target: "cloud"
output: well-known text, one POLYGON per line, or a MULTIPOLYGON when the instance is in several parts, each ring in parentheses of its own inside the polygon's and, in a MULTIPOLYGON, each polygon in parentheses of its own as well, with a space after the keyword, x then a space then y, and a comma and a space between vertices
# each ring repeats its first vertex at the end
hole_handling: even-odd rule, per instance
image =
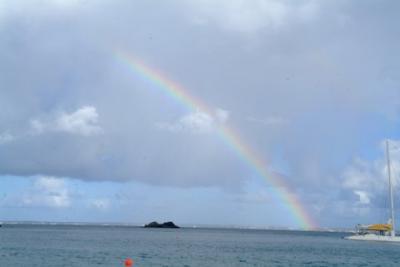
POLYGON ((173 125, 176 131, 189 131, 193 133, 208 133, 212 131, 213 129, 214 118, 209 115, 210 114, 200 112, 196 112, 185 116, 181 118, 177 124, 173 125))
POLYGON ((15 136, 14 136, 7 132, 2 132, 4 133, 0 133, 0 145, 8 143, 13 141, 14 139, 15 141, 15 136))
POLYGON ((213 132, 222 124, 226 123, 229 118, 229 112, 225 110, 221 109, 216 109, 215 114, 210 114, 199 111, 195 111, 180 118, 177 122, 171 123, 158 123, 157 126, 161 129, 167 130, 173 132, 187 132, 195 134, 208 134, 213 132))
POLYGON ((58 208, 65 208, 71 206, 71 201, 70 197, 69 192, 63 179, 54 177, 41 176, 36 178, 31 191, 22 195, 21 204, 24 206, 36 206, 58 208))
MULTIPOLYGON (((343 208, 361 200, 355 191, 365 192, 373 206, 385 183, 383 156, 374 147, 380 140, 399 131, 400 64, 396 57, 399 44, 397 4, 369 1, 361 6, 354 1, 189 1, 171 0, 159 2, 156 9, 153 1, 83 1, 71 9, 66 2, 33 1, 1 1, 0 49, 3 53, 0 65, 0 108, 0 126, 3 143, 0 150, 0 173, 25 176, 41 174, 52 177, 73 177, 84 180, 138 181, 148 184, 176 187, 218 186, 230 190, 243 187, 243 182, 255 176, 254 171, 214 134, 215 130, 226 123, 237 130, 243 144, 253 148, 262 158, 266 158, 270 168, 285 173, 283 180, 310 206, 321 202, 320 212, 335 210, 334 203, 340 202, 343 208), (157 83, 142 76, 114 58, 114 48, 122 45, 125 50, 181 86, 187 93, 214 108, 221 107, 230 111, 197 112, 189 113, 175 100, 160 90, 157 83)), ((393 169, 397 168, 394 156, 393 169)))
POLYGON ((90 208, 94 208, 100 210, 108 210, 110 207, 111 203, 109 199, 93 199, 89 201, 89 206, 90 208))
POLYGON ((102 132, 101 126, 98 126, 98 114, 95 107, 91 106, 85 106, 71 113, 62 113, 52 120, 43 122, 43 121, 36 119, 31 120, 31 127, 35 133, 40 134, 47 131, 66 132, 72 134, 80 135, 85 136, 90 136, 98 134, 102 132))
POLYGON ((6 0, 0 0, 0 24, 8 21, 7 19, 23 14, 27 12, 38 13, 45 15, 47 11, 51 10, 59 12, 69 11, 72 12, 81 7, 87 5, 91 1, 81 0, 33 0, 28 2, 21 0, 8 1, 6 0))
MULTIPOLYGON (((353 164, 346 169, 343 174, 344 180, 343 186, 347 188, 362 190, 362 189, 371 191, 382 190, 388 187, 388 179, 385 140, 380 142, 381 157, 372 161, 363 160, 358 158, 354 160, 353 164)), ((399 184, 400 180, 400 142, 397 140, 389 140, 389 150, 391 161, 391 168, 392 182, 395 187, 399 184)))
POLYGON ((362 204, 370 204, 370 199, 368 193, 364 191, 356 190, 354 192, 359 198, 359 203, 362 204))
POLYGON ((385 163, 380 160, 372 163, 359 159, 355 159, 351 166, 347 167, 343 174, 344 180, 343 185, 345 188, 356 189, 364 189, 371 190, 375 188, 379 188, 382 187, 383 177, 382 172, 385 167, 381 165, 385 163))
POLYGON ((226 30, 250 33, 255 32, 266 28, 275 29, 282 26, 292 19, 308 20, 312 20, 316 15, 318 8, 316 1, 298 1, 294 6, 292 2, 285 1, 267 0, 245 1, 247 0, 225 0, 219 1, 203 0, 190 1, 189 6, 194 17, 193 22, 200 24, 214 23, 226 30))
POLYGON ((44 132, 46 130, 47 126, 47 125, 39 120, 35 119, 33 119, 30 121, 30 125, 33 133, 36 134, 40 134, 44 132))
POLYGON ((218 122, 222 123, 226 123, 228 120, 230 115, 229 111, 223 109, 217 108, 219 109, 216 109, 215 113, 215 117, 218 122))
MULTIPOLYGON (((358 212, 361 210, 363 215, 370 211, 363 208, 364 207, 375 208, 380 208, 382 204, 382 199, 388 199, 388 181, 387 164, 385 152, 385 141, 381 141, 380 149, 382 156, 372 161, 357 159, 346 169, 343 175, 343 187, 352 191, 358 198, 358 202, 349 203, 348 205, 358 212)), ((391 169, 393 187, 397 189, 400 179, 400 144, 398 140, 390 140, 391 169)))
POLYGON ((95 107, 89 106, 85 106, 70 114, 65 113, 58 117, 56 121, 56 128, 61 131, 65 131, 70 133, 83 135, 88 136, 100 133, 102 129, 97 125, 98 121, 98 115, 95 107))

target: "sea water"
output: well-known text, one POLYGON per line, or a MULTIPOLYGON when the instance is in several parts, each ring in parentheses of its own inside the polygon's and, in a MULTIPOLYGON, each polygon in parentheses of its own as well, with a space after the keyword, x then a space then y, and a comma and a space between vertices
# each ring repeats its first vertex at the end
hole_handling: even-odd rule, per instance
POLYGON ((365 242, 344 240, 345 233, 257 230, 180 228, 182 229, 156 229, 122 226, 24 225, 4 225, 0 230, 0 266, 15 266, 22 267, 41 266, 124 266, 123 261, 127 258, 133 258, 135 266, 295 266, 400 266, 400 244, 392 243, 365 242))

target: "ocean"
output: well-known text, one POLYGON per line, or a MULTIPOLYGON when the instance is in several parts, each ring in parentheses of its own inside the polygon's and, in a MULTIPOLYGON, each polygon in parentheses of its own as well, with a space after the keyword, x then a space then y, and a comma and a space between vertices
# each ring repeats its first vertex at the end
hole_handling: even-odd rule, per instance
POLYGON ((364 242, 343 240, 346 233, 268 230, 216 229, 187 228, 175 229, 152 229, 128 226, 97 226, 67 225, 19 225, 5 225, 0 228, 0 266, 32 267, 61 266, 124 266, 124 260, 132 257, 135 266, 275 266, 400 266, 400 244, 390 243, 364 242))

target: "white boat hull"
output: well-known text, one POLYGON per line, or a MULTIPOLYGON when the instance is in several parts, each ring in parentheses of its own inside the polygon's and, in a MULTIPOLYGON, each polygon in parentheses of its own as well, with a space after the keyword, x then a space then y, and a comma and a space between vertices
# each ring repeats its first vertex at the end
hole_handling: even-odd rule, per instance
POLYGON ((371 234, 367 234, 365 235, 358 235, 346 236, 345 239, 349 240, 368 241, 374 241, 391 242, 400 242, 400 236, 393 236, 395 237, 390 236, 386 236, 371 234))

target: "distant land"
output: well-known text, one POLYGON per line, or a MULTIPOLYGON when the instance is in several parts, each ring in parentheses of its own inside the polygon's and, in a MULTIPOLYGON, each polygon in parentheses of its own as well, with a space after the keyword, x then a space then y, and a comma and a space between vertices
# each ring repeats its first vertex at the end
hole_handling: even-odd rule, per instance
POLYGON ((172 222, 171 221, 167 222, 165 222, 161 224, 155 221, 154 221, 150 223, 145 225, 144 227, 147 228, 180 228, 180 227, 176 225, 172 222))

